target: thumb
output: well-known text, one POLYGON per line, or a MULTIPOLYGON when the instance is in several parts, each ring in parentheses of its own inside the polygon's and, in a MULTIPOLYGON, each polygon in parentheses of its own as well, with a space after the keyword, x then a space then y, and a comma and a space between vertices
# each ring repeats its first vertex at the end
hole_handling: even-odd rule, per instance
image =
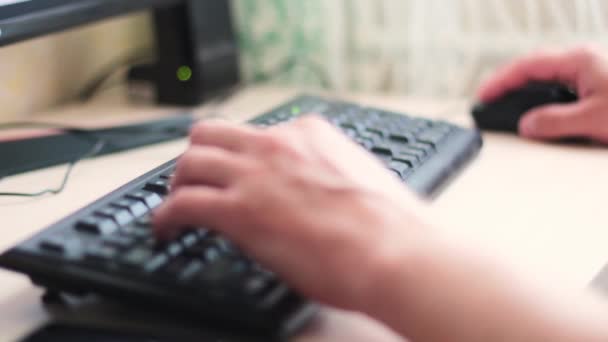
POLYGON ((585 120, 585 107, 583 102, 576 102, 578 103, 549 105, 540 107, 529 112, 522 118, 519 124, 519 132, 523 137, 538 139, 552 139, 565 137, 584 136, 588 135, 589 131, 587 120, 585 120))

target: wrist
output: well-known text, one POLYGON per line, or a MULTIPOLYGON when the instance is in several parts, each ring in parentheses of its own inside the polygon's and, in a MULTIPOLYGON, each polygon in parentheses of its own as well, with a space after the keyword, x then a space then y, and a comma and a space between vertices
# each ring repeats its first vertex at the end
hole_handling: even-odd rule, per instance
POLYGON ((418 237, 408 236, 405 242, 392 239, 388 239, 372 252, 367 265, 367 281, 361 295, 358 310, 387 324, 392 325, 394 317, 398 317, 408 303, 407 297, 415 296, 423 286, 419 281, 420 275, 427 268, 438 262, 439 240, 430 229, 421 229, 418 237))

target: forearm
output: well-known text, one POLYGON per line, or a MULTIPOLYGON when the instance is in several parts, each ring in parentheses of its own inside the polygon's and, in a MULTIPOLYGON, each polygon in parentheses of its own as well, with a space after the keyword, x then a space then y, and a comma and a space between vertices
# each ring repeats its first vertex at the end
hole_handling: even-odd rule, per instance
POLYGON ((568 297, 545 288, 535 286, 522 277, 513 274, 492 259, 450 243, 444 243, 421 247, 415 253, 409 252, 400 263, 395 260, 386 262, 385 273, 378 276, 377 300, 369 303, 365 311, 414 341, 463 341, 608 341, 608 307, 598 299, 589 294, 578 294, 568 297))

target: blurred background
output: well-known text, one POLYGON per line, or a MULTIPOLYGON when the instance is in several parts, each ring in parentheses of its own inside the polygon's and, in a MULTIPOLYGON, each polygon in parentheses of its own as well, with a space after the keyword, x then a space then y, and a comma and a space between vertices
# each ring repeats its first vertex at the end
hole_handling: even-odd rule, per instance
MULTIPOLYGON (((343 91, 403 94, 413 96, 452 98, 470 97, 481 78, 499 65, 516 56, 543 46, 563 46, 591 42, 602 45, 608 44, 608 0, 284 0, 232 0, 241 46, 243 73, 247 80, 255 81, 268 74, 281 74, 272 81, 282 85, 343 91)), ((131 61, 150 51, 154 44, 148 15, 142 14, 117 19, 0 49, 0 74, 4 80, 0 84, 0 118, 7 119, 23 117, 45 108, 70 101, 92 77, 118 61, 131 61)), ((125 74, 117 72, 115 77, 120 78, 125 74)))

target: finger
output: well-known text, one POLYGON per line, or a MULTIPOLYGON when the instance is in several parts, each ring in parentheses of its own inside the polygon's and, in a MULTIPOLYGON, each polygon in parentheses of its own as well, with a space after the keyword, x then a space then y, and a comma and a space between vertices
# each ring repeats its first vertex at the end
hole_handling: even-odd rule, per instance
POLYGON ((218 189, 201 186, 196 187, 185 187, 180 189, 169 196, 162 206, 157 209, 154 214, 154 230, 156 235, 162 239, 168 239, 172 238, 184 230, 194 227, 220 227, 227 218, 227 214, 230 207, 226 193, 218 189))
POLYGON ((211 147, 192 147, 180 157, 177 163, 175 174, 172 180, 171 188, 174 190, 185 185, 203 185, 221 187, 226 187, 235 179, 236 179, 245 172, 246 164, 244 160, 238 155, 222 149, 211 147))
POLYGON ((325 130, 330 129, 334 129, 334 127, 323 117, 315 113, 310 113, 292 122, 293 126, 300 127, 308 129, 321 129, 325 130))
POLYGON ((499 97, 510 90, 518 88, 531 81, 559 81, 568 85, 576 85, 582 68, 586 66, 589 56, 593 53, 585 49, 577 49, 564 53, 556 53, 552 52, 536 53, 516 61, 503 68, 481 86, 478 92, 478 98, 483 102, 489 102, 499 97))
POLYGON ((192 129, 190 137, 191 144, 196 145, 201 145, 214 146, 233 151, 242 151, 261 134, 256 129, 249 127, 220 122, 204 122, 198 124, 192 129))
POLYGON ((519 125, 519 131, 522 136, 537 139, 552 139, 564 137, 568 137, 585 136, 589 135, 589 123, 586 119, 588 111, 588 102, 582 102, 570 104, 544 106, 530 112, 523 117, 519 125))

